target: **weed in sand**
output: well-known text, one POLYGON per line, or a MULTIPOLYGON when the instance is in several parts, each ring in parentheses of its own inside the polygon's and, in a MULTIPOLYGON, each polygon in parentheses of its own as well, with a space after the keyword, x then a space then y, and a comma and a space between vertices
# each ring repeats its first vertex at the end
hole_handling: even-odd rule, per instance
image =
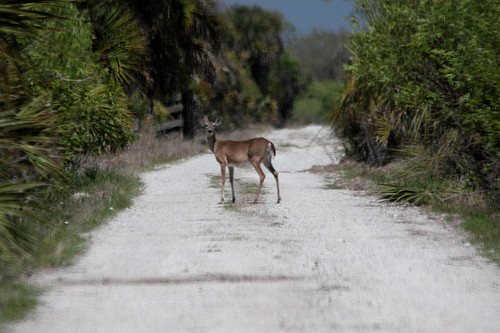
MULTIPOLYGON (((244 183, 243 185, 244 189, 243 193, 246 194, 255 194, 258 188, 258 184, 244 183)), ((266 195, 267 193, 263 186, 260 192, 260 195, 266 195)))
POLYGON ((294 144, 288 143, 283 143, 285 144, 280 144, 277 148, 277 150, 285 150, 295 148, 300 148, 300 147, 294 144))
POLYGON ((223 206, 225 210, 232 212, 241 212, 241 207, 236 203, 230 203, 232 202, 223 205, 223 206))
POLYGON ((222 177, 218 175, 219 176, 210 176, 210 188, 215 188, 220 189, 221 187, 221 179, 222 177))

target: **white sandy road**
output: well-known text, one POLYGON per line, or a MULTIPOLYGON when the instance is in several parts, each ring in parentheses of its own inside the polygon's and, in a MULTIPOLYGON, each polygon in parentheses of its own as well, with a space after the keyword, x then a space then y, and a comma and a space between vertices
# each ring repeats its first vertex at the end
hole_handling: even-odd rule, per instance
POLYGON ((131 207, 91 234, 92 244, 88 252, 72 267, 39 275, 34 281, 50 288, 43 296, 42 305, 26 320, 8 328, 13 332, 369 332, 500 332, 500 270, 479 256, 460 233, 437 216, 422 215, 417 209, 379 203, 375 198, 359 196, 345 190, 326 190, 323 176, 303 171, 311 166, 332 163, 325 148, 334 146, 326 131, 313 126, 304 129, 275 131, 265 136, 277 145, 277 156, 273 163, 279 172, 283 201, 277 206, 274 178, 268 175, 259 204, 251 204, 253 196, 246 193, 246 184, 257 184, 259 178, 252 169, 235 169, 237 205, 217 205, 219 189, 212 187, 211 178, 219 174, 219 165, 211 154, 206 154, 144 174, 145 190, 131 207))

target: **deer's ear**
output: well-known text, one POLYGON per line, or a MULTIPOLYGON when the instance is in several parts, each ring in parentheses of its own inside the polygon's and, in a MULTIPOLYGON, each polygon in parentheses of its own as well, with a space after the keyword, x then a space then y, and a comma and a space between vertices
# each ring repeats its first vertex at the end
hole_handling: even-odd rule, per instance
POLYGON ((219 118, 218 117, 214 124, 214 126, 219 126, 221 123, 221 119, 219 118))
POLYGON ((208 125, 209 121, 207 116, 205 114, 203 121, 204 119, 204 124, 207 125, 208 125))

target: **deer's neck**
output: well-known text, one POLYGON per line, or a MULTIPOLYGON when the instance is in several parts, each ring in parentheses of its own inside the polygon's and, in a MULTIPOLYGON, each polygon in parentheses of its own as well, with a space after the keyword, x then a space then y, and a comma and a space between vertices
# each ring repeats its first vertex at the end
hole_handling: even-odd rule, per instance
POLYGON ((214 135, 210 136, 207 136, 207 141, 209 148, 212 152, 213 153, 215 153, 215 149, 216 137, 214 132, 214 135))

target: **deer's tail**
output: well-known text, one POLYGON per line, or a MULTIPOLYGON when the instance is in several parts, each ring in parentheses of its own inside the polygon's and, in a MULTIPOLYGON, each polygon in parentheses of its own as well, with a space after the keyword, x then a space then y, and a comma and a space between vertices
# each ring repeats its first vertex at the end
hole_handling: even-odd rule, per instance
POLYGON ((274 144, 271 142, 269 142, 269 149, 271 152, 273 157, 277 156, 276 155, 276 150, 274 144))

